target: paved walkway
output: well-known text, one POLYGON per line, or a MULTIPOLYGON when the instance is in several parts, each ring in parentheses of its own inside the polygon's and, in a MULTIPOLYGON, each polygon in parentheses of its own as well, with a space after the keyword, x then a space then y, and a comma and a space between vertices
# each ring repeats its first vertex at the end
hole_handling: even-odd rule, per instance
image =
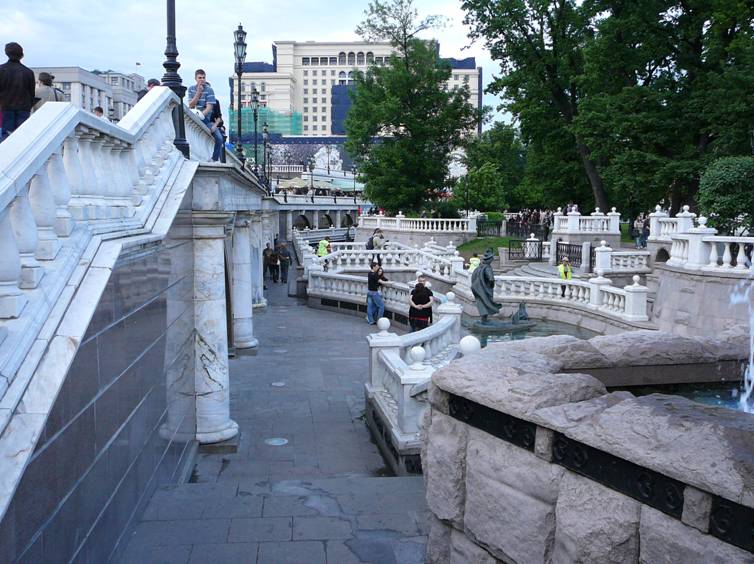
POLYGON ((286 295, 282 285, 270 285, 267 309, 255 312, 255 335, 260 342, 258 355, 231 358, 231 415, 241 428, 239 450, 234 454, 200 454, 191 483, 163 488, 155 492, 120 561, 124 563, 258 563, 347 564, 352 563, 407 564, 424 562, 426 510, 422 478, 385 477, 388 471, 364 424, 363 384, 368 375, 366 336, 371 330, 362 318, 311 309, 286 295), (281 437, 289 442, 283 446, 270 446, 264 441, 281 437))

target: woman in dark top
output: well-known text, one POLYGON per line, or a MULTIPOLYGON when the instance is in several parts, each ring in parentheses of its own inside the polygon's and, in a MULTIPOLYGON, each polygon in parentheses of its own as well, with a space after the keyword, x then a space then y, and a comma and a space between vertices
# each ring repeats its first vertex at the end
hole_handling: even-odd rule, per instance
POLYGON ((412 331, 417 331, 426 328, 429 323, 433 296, 432 291, 425 287, 423 283, 417 283, 415 287, 411 292, 410 298, 409 321, 412 331))

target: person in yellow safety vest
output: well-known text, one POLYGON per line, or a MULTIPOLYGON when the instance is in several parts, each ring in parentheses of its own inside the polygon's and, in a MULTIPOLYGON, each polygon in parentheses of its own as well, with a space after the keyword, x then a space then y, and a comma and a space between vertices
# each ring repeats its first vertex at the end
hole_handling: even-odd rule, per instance
MULTIPOLYGON (((330 254, 331 245, 328 237, 323 238, 318 244, 317 252, 317 256, 321 258, 329 254, 330 254)), ((328 269, 328 261, 325 260, 323 263, 323 267, 326 272, 328 269)))
POLYGON ((468 271, 471 273, 480 265, 481 261, 481 259, 479 258, 477 253, 474 253, 472 257, 470 258, 468 271))
MULTIPOLYGON (((569 260, 567 256, 562 256, 561 262, 558 266, 558 272, 560 280, 572 280, 572 269, 569 260)), ((561 285, 561 296, 565 297, 567 286, 565 285, 561 285)))

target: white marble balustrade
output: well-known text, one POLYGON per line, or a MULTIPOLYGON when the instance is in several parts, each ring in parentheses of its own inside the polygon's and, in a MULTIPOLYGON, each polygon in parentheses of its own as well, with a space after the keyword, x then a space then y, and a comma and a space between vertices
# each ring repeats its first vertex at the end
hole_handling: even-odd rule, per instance
POLYGON ((390 230, 429 233, 476 233, 476 217, 459 219, 441 218, 407 218, 401 214, 394 217, 388 217, 383 215, 363 216, 359 218, 359 227, 367 230, 379 228, 390 230))
POLYGON ((553 215, 553 233, 560 234, 568 234, 572 235, 579 234, 590 235, 595 234, 616 235, 620 235, 620 214, 614 207, 608 214, 602 213, 598 207, 590 216, 583 216, 575 206, 564 215, 560 207, 553 215))
POLYGON ((741 273, 746 273, 751 270, 752 262, 752 246, 754 246, 754 237, 732 236, 711 236, 702 238, 702 242, 709 247, 709 263, 701 269, 704 271, 711 272, 716 272, 720 271, 724 272, 737 271, 741 273))
MULTIPOLYGON (((116 126, 63 102, 45 104, 0 146, 0 262, 0 397, 11 414, 15 406, 14 400, 4 397, 41 330, 54 309, 68 304, 88 265, 81 257, 96 250, 88 247, 93 238, 121 232, 134 233, 143 227, 160 199, 171 175, 184 159, 173 146, 174 132, 172 114, 179 100, 168 88, 153 88, 116 126)), ((23 394, 25 385, 18 384, 13 395, 17 398, 23 394)), ((0 433, 5 425, 0 419, 0 433)))

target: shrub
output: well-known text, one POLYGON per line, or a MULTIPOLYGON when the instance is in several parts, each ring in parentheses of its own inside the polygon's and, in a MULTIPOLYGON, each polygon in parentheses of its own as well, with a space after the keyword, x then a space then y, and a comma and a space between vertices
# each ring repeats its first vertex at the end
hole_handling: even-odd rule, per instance
POLYGON ((736 229, 745 228, 752 232, 754 209, 754 157, 739 156, 741 157, 724 157, 713 162, 705 171, 701 178, 698 196, 699 209, 704 214, 708 216, 710 225, 725 233, 733 233, 736 229))

